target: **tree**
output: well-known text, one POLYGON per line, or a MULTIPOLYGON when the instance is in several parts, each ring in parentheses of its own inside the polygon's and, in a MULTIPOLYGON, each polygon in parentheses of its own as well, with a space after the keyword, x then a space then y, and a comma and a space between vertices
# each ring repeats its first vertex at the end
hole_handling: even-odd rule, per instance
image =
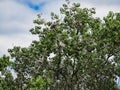
POLYGON ((36 77, 38 78, 31 78, 29 82, 29 85, 27 86, 27 90, 46 90, 47 88, 47 84, 48 86, 51 82, 51 80, 49 78, 45 79, 40 76, 36 77), (47 81, 46 82, 46 80, 47 80, 47 81))
POLYGON ((15 88, 15 84, 11 71, 10 73, 10 69, 9 71, 11 64, 12 66, 12 63, 9 58, 9 56, 3 55, 4 56, 0 58, 0 90, 15 90, 16 89, 17 90, 16 86, 15 88), (12 84, 11 85, 11 83, 12 83, 12 84), (8 69, 8 68, 9 68, 9 69, 8 69))
POLYGON ((39 14, 37 19, 35 21, 34 19, 35 27, 29 30, 34 35, 38 35, 39 39, 32 42, 30 46, 25 48, 17 47, 12 48, 14 49, 9 49, 9 53, 14 61, 12 68, 16 72, 17 76, 15 80, 17 87, 21 90, 25 90, 28 88, 34 88, 35 90, 40 89, 39 86, 43 86, 45 90, 118 90, 116 82, 116 78, 120 75, 120 23, 120 13, 115 13, 111 12, 102 20, 92 15, 96 13, 94 8, 87 9, 89 8, 80 8, 80 3, 74 3, 71 5, 68 0, 66 2, 60 10, 62 18, 58 18, 60 17, 54 13, 51 13, 51 21, 45 21, 39 14), (36 81, 42 82, 40 83, 36 81))

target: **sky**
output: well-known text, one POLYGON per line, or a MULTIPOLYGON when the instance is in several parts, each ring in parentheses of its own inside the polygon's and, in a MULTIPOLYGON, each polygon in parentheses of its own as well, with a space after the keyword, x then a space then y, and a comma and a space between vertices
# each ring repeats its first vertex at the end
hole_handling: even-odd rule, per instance
MULTIPOLYGON (((61 7, 65 0, 0 0, 0 57, 4 54, 8 54, 7 51, 8 48, 13 48, 14 46, 18 46, 25 47, 29 46, 32 41, 38 39, 36 36, 31 35, 31 34, 29 31, 30 28, 34 27, 33 21, 37 16, 38 13, 42 13, 43 17, 47 20, 50 20, 50 13, 52 12, 59 13, 59 8, 61 7)), ((120 12, 120 0, 71 0, 71 2, 77 2, 81 3, 81 7, 85 7, 90 8, 94 7, 96 10, 96 17, 100 17, 101 19, 105 16, 106 16, 109 11, 118 12, 120 12)))

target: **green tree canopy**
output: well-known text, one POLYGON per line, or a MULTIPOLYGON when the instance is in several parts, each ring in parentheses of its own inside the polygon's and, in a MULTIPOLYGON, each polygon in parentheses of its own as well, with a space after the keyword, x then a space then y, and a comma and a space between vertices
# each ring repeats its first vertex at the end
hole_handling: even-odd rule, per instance
MULTIPOLYGON (((15 60, 11 66, 17 75, 17 78, 13 81, 15 82, 16 90, 118 90, 116 80, 120 75, 120 13, 109 12, 109 14, 101 20, 101 19, 97 17, 92 16, 96 13, 94 8, 87 9, 89 8, 81 8, 79 3, 74 3, 71 5, 68 0, 60 9, 60 11, 62 18, 55 14, 56 13, 51 13, 51 21, 46 21, 42 18, 40 14, 39 14, 37 19, 34 20, 35 27, 29 30, 34 35, 38 35, 39 40, 34 40, 29 47, 23 48, 18 46, 8 50, 12 59, 15 60)), ((4 64, 1 64, 0 60, 0 65, 3 65, 4 68, 4 64)))

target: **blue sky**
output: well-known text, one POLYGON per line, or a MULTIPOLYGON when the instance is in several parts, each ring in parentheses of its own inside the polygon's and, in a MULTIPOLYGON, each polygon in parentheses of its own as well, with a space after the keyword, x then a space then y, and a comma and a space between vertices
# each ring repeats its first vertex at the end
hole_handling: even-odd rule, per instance
MULTIPOLYGON (((37 39, 37 37, 30 34, 29 29, 33 27, 34 26, 32 22, 36 17, 36 16, 38 13, 42 13, 44 18, 47 20, 51 19, 50 18, 50 13, 51 11, 57 13, 59 13, 59 8, 62 4, 65 1, 63 0, 0 0, 0 56, 2 56, 4 54, 8 54, 7 51, 8 48, 12 48, 14 46, 20 46, 25 47, 29 46, 32 40, 37 39)), ((109 11, 120 12, 120 0, 71 0, 71 2, 79 2, 81 3, 81 7, 89 7, 87 8, 95 7, 97 12, 95 16, 97 16, 101 18, 106 15, 109 11)))

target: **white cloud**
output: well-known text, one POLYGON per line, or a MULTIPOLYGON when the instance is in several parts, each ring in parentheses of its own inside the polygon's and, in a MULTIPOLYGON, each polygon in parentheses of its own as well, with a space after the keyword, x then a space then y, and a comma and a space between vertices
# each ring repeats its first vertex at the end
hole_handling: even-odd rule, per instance
POLYGON ((34 17, 36 14, 35 12, 21 4, 18 3, 14 1, 2 1, 0 4, 0 21, 1 19, 0 24, 0 30, 4 30, 13 32, 11 31, 13 30, 14 32, 14 29, 21 30, 26 30, 29 28, 27 27, 32 25, 32 21, 34 17))
POLYGON ((108 6, 107 5, 105 6, 96 6, 96 15, 94 16, 98 16, 102 18, 102 17, 106 16, 109 12, 109 11, 113 11, 115 13, 116 12, 120 12, 120 6, 116 6, 112 5, 108 6))
POLYGON ((33 26, 32 22, 34 17, 36 17, 36 12, 25 6, 19 3, 14 0, 6 0, 4 1, 0 1, 0 56, 5 53, 5 54, 7 53, 7 49, 10 48, 11 48, 15 45, 22 46, 28 46, 33 39, 35 39, 34 37, 30 35, 29 30, 29 29, 33 27, 33 26), (3 34, 4 32, 4 36, 3 34))
POLYGON ((0 48, 0 54, 8 54, 7 51, 7 49, 12 48, 15 46, 18 46, 25 47, 29 46, 32 40, 36 40, 38 38, 35 36, 33 36, 29 33, 28 35, 27 33, 25 34, 11 35, 7 36, 1 35, 0 38, 0 43, 1 41, 0 48))

